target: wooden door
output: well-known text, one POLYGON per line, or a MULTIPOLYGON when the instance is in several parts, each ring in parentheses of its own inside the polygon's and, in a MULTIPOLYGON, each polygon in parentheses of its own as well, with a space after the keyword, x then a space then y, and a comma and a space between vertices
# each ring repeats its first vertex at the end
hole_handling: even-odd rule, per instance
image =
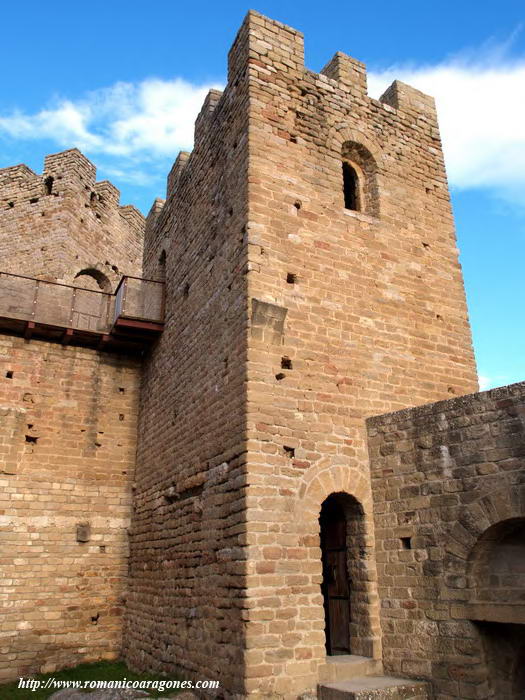
POLYGON ((322 592, 324 600, 326 631, 326 647, 328 655, 350 654, 350 585, 347 566, 346 521, 344 511, 335 499, 329 498, 324 503, 321 511, 320 522, 323 575, 322 592))

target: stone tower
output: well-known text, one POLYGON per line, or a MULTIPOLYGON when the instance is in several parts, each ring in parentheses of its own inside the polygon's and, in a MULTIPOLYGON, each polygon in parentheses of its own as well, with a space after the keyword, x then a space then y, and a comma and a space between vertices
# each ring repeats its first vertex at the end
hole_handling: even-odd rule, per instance
POLYGON ((181 670, 192 677, 219 679, 227 694, 296 697, 330 675, 330 656, 340 653, 382 658, 370 478, 365 433, 366 417, 474 391, 478 386, 434 101, 397 80, 378 101, 367 96, 365 66, 339 52, 318 75, 305 68, 301 33, 249 11, 229 54, 227 85, 223 93, 211 91, 196 122, 194 152, 180 154, 169 177, 166 203, 157 200, 148 218, 145 237, 145 276, 166 280, 166 323, 164 333, 144 362, 124 649, 132 666, 160 671, 181 670), (349 580, 340 580, 340 549, 348 559, 349 580))
POLYGON ((46 156, 42 176, 23 165, 0 169, 0 241, 1 271, 9 273, 21 274, 97 290, 114 291, 122 274, 136 274, 141 270, 144 220, 142 215, 134 206, 119 206, 119 190, 108 181, 96 181, 96 168, 79 150, 73 149, 46 156))

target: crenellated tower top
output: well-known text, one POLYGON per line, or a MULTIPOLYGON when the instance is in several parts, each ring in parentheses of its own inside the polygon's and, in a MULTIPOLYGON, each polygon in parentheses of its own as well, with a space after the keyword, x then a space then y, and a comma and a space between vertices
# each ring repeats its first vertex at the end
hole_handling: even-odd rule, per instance
POLYGON ((96 182, 96 167, 77 148, 46 156, 42 175, 38 175, 24 164, 0 169, 0 248, 3 271, 20 273, 56 281, 107 290, 115 288, 122 274, 139 274, 142 267, 142 250, 145 221, 143 215, 132 205, 120 206, 120 191, 108 180, 96 182))

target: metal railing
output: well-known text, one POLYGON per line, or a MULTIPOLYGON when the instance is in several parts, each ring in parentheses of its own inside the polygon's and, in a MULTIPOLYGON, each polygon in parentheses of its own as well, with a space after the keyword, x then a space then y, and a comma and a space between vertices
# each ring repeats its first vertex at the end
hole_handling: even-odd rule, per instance
POLYGON ((163 323, 164 283, 132 277, 123 277, 115 294, 67 285, 4 272, 0 272, 0 316, 16 320, 32 321, 36 323, 104 334, 110 333, 116 320, 120 318, 135 319, 157 323, 163 323))

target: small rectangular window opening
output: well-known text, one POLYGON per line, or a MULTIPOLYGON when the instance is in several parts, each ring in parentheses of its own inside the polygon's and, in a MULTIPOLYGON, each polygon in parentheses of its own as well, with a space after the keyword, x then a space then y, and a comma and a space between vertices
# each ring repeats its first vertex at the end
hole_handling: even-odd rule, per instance
POLYGON ((287 273, 286 282, 289 284, 295 284, 297 280, 297 275, 294 273, 287 273))
POLYGON ((402 547, 404 550, 408 550, 412 549, 411 537, 400 537, 401 541, 402 547))

